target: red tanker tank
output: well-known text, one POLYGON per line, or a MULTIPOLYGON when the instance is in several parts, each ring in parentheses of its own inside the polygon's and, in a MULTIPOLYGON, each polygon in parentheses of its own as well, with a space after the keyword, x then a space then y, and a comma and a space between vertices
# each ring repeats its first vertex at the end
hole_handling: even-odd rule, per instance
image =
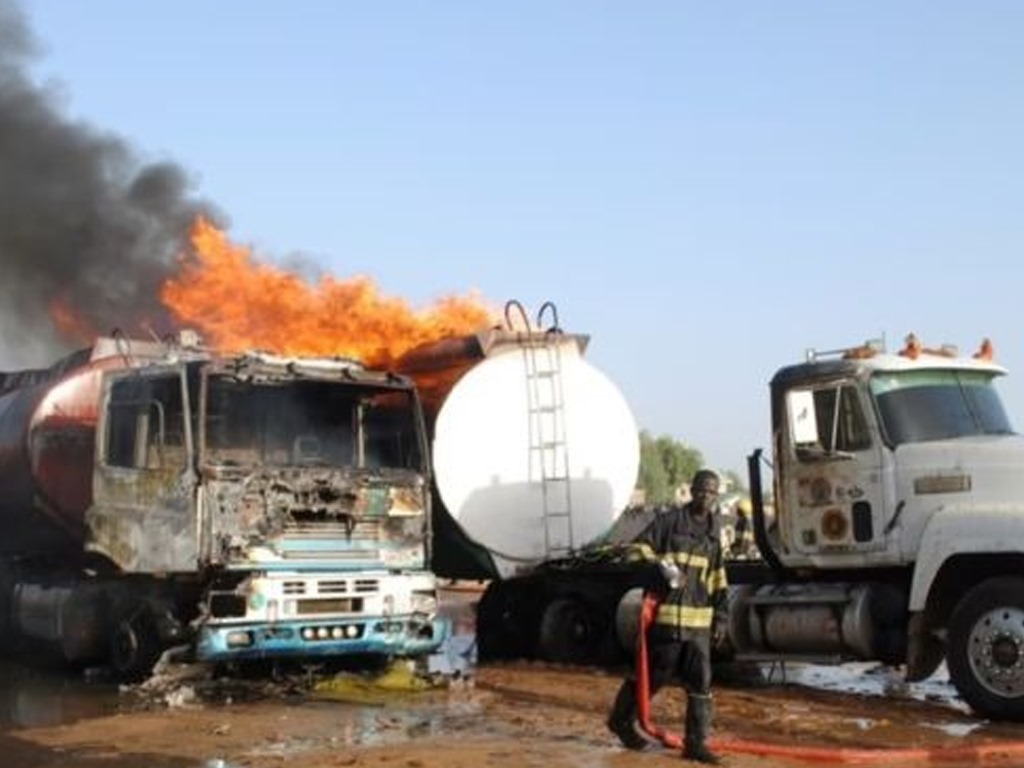
POLYGON ((84 530, 84 514, 92 500, 91 493, 98 403, 103 370, 124 365, 123 359, 106 343, 98 343, 95 347, 73 353, 48 369, 0 373, 0 488, 0 554, 80 553, 84 530))

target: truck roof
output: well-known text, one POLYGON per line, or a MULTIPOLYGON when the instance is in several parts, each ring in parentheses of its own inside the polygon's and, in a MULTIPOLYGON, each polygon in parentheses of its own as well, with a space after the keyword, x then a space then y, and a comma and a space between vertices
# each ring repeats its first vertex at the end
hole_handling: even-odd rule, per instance
POLYGON ((897 372, 921 370, 954 370, 987 372, 993 376, 1006 375, 1007 369, 991 361, 991 346, 983 344, 981 352, 969 357, 959 355, 954 348, 947 346, 936 349, 921 348, 908 340, 908 345, 898 353, 889 353, 871 344, 849 349, 824 352, 809 350, 805 362, 784 367, 777 372, 772 380, 772 385, 811 378, 826 378, 848 376, 866 376, 876 372, 897 372))
POLYGON ((48 368, 0 372, 0 393, 59 379, 72 371, 96 361, 111 358, 124 358, 127 366, 138 367, 179 362, 208 362, 220 373, 270 378, 278 377, 301 377, 336 380, 342 376, 352 382, 399 388, 413 387, 411 379, 391 372, 368 369, 360 360, 344 357, 309 357, 278 355, 258 350, 235 353, 223 353, 204 347, 197 334, 183 331, 179 336, 162 340, 130 339, 120 335, 97 337, 92 347, 79 350, 64 357, 48 368))

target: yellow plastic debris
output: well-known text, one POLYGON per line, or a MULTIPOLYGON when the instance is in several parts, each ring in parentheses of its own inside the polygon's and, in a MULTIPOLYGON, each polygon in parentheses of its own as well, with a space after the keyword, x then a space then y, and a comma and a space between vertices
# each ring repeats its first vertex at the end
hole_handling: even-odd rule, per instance
POLYGON ((416 673, 413 665, 405 661, 398 661, 393 663, 383 672, 376 674, 364 674, 342 673, 316 683, 312 691, 320 697, 339 700, 369 703, 386 698, 386 694, 419 692, 437 688, 439 684, 427 679, 416 673))

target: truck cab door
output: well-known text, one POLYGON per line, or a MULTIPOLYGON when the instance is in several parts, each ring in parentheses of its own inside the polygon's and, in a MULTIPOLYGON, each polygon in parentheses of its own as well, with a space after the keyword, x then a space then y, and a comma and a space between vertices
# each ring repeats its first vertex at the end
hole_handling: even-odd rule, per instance
MULTIPOLYGON (((806 555, 838 557, 881 549, 885 546, 883 529, 887 502, 882 444, 869 402, 857 380, 832 381, 799 386, 786 392, 779 460, 779 523, 790 550, 806 555)), ((857 564, 846 557, 842 565, 857 564)))
POLYGON ((87 548, 106 556, 125 571, 151 573, 195 570, 196 564, 196 535, 194 449, 185 365, 109 371, 104 377, 97 435, 93 504, 85 516, 88 528, 87 548))

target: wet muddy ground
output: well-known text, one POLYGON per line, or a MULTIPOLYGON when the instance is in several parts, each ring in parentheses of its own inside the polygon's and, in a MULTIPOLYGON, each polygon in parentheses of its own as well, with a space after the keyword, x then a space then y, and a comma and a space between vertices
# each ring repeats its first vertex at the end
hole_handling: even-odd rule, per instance
MULTIPOLYGON (((6 768, 268 768, 272 766, 412 768, 626 767, 681 764, 678 756, 662 749, 638 753, 623 751, 604 727, 604 716, 621 678, 617 672, 520 662, 479 666, 454 684, 416 692, 378 689, 346 675, 343 685, 317 692, 285 680, 237 682, 162 678, 142 690, 120 691, 114 686, 9 666, 0 666, 0 766, 6 768)), ((762 669, 759 677, 722 668, 716 687, 715 739, 728 764, 737 768, 833 764, 926 766, 931 765, 1024 765, 1024 727, 981 722, 972 717, 940 678, 918 686, 903 686, 894 671, 870 665, 762 669), (813 750, 794 757, 781 752, 793 748, 813 750)), ((666 690, 654 703, 656 721, 674 727, 681 723, 682 695, 666 690)))

